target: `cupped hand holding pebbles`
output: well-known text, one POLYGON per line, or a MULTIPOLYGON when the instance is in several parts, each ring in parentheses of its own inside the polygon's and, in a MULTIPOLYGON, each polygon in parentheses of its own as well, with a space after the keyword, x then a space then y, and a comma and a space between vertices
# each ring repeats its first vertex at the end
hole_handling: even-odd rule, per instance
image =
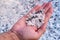
POLYGON ((33 12, 28 15, 28 18, 26 18, 26 24, 29 25, 36 26, 37 28, 42 27, 40 26, 44 23, 45 15, 44 10, 40 9, 42 10, 36 11, 33 12))

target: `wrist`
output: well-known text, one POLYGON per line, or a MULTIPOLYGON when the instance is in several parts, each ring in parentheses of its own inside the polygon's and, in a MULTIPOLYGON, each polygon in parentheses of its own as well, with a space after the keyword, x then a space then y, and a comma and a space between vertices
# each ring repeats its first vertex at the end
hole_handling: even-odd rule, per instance
MULTIPOLYGON (((9 31, 13 33, 18 37, 19 40, 26 40, 24 39, 23 38, 17 31, 12 30, 9 31)), ((31 40, 32 40, 32 39, 31 38, 31 40)))
POLYGON ((20 34, 16 31, 12 30, 9 31, 13 33, 16 35, 17 39, 22 40, 23 40, 23 39, 20 34))

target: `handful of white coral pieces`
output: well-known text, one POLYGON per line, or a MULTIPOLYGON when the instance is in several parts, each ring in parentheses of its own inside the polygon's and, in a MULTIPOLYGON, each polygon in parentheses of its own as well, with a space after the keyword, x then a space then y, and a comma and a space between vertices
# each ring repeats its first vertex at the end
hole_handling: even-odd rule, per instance
POLYGON ((29 25, 36 26, 37 28, 42 27, 40 26, 44 23, 45 15, 45 14, 43 10, 39 10, 39 11, 36 12, 36 11, 33 12, 28 15, 28 18, 26 18, 26 24, 29 25))

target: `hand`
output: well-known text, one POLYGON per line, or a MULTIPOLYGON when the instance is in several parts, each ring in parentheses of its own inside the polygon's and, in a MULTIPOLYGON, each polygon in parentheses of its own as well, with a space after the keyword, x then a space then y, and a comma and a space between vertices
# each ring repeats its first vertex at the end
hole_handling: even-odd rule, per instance
POLYGON ((53 10, 51 3, 51 2, 47 3, 44 3, 41 7, 40 5, 36 5, 27 15, 24 16, 16 22, 12 29, 12 30, 16 31, 20 34, 21 34, 23 39, 30 40, 35 40, 40 39, 38 38, 42 36, 42 35, 46 30, 47 23, 52 14, 53 10), (30 12, 33 12, 34 10, 37 11, 40 9, 44 9, 45 11, 44 10, 45 16, 45 20, 44 21, 45 23, 38 29, 34 26, 35 27, 31 26, 27 26, 26 23, 26 19, 28 14, 29 16, 30 12))

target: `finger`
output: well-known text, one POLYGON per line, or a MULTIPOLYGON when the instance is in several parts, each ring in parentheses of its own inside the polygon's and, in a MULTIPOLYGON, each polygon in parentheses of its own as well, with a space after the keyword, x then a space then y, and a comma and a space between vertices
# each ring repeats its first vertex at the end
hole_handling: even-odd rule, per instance
POLYGON ((46 14, 44 22, 47 22, 51 16, 53 12, 53 8, 52 7, 50 8, 49 9, 46 14))
POLYGON ((43 9, 46 5, 46 3, 45 3, 39 8, 38 9, 36 12, 37 13, 39 13, 39 10, 43 9))
POLYGON ((39 5, 37 5, 29 11, 27 15, 28 15, 38 10, 41 6, 39 5))
POLYGON ((46 4, 45 2, 42 6, 38 5, 37 5, 29 12, 33 11, 31 12, 36 11, 37 11, 44 8, 46 5, 46 4))
POLYGON ((41 36, 46 30, 47 24, 49 22, 47 22, 45 23, 44 23, 38 31, 37 31, 39 36, 41 36))
POLYGON ((44 3, 40 8, 39 7, 37 11, 41 10, 42 9, 46 6, 47 3, 44 3))
POLYGON ((51 6, 52 6, 50 1, 48 4, 47 2, 47 5, 42 9, 44 9, 44 13, 46 13, 51 6))
POLYGON ((48 3, 44 3, 41 7, 40 9, 43 9, 47 4, 48 3))

